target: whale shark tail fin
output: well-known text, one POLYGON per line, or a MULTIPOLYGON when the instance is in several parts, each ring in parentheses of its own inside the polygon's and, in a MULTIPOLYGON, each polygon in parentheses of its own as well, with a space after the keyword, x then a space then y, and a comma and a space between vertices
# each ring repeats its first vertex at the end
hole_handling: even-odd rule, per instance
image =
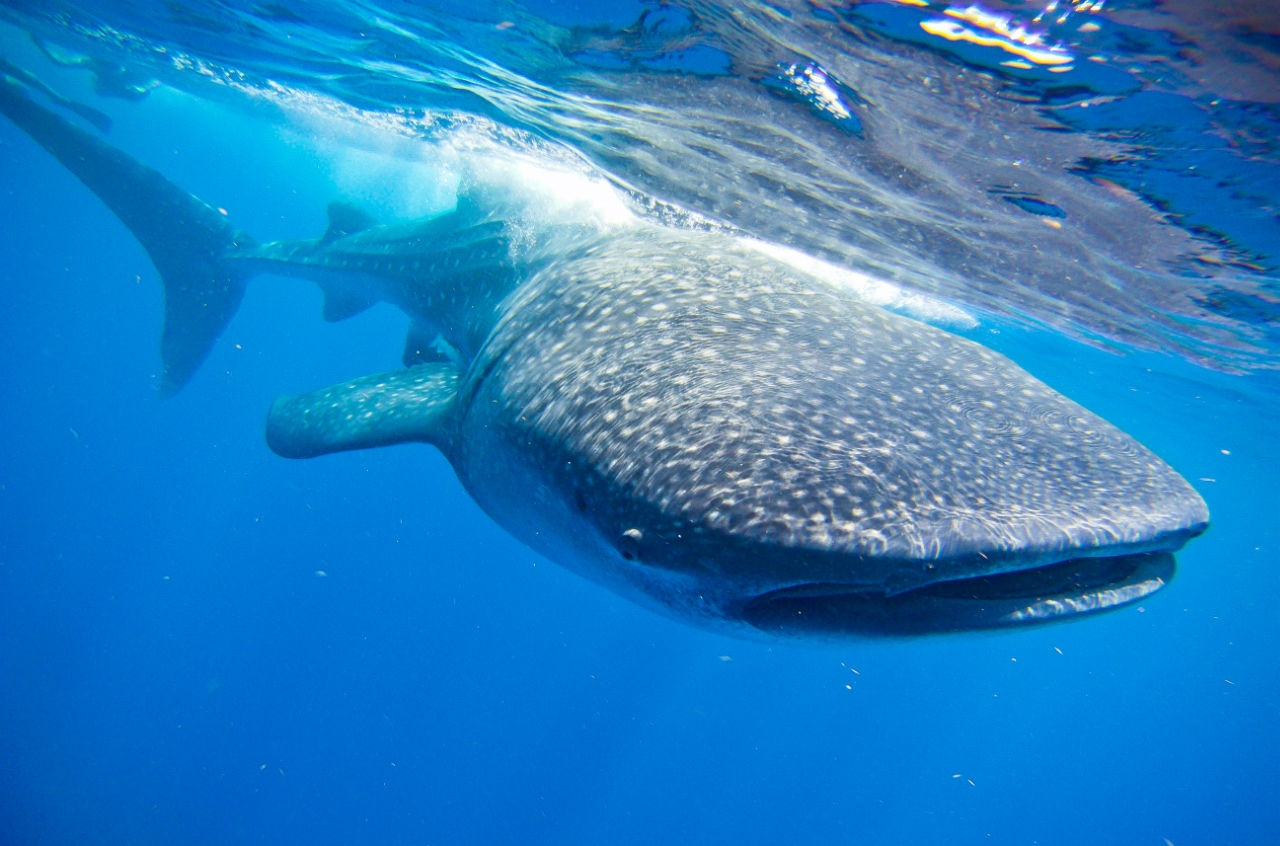
POLYGON ((13 76, 0 75, 0 112, 32 138, 97 195, 143 246, 163 281, 165 296, 165 321, 161 344, 162 369, 158 385, 162 395, 173 395, 190 379, 237 309, 242 298, 248 273, 226 259, 229 250, 252 243, 229 223, 225 215, 166 179, 163 175, 30 99, 13 76))

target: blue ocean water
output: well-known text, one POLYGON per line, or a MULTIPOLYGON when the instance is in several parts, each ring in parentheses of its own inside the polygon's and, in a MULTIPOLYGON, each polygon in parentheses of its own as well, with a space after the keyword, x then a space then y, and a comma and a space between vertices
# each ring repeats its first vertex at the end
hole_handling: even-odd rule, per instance
POLYGON ((428 843, 1270 843, 1280 837, 1280 681, 1275 666, 1280 535, 1277 258, 1280 254, 1276 25, 1265 4, 1226 11, 1195 3, 928 4, 516 4, 12 3, 0 22, 0 56, 113 119, 107 138, 264 238, 315 237, 335 195, 399 218, 447 207, 456 159, 475 155, 598 176, 657 215, 723 222, 879 280, 866 295, 984 342, 1143 441, 1197 486, 1213 511, 1213 527, 1179 554, 1178 577, 1140 606, 1065 624, 991 634, 831 643, 732 639, 667 621, 542 559, 499 530, 465 495, 445 461, 429 447, 398 447, 289 463, 267 451, 261 427, 272 397, 395 366, 405 320, 384 305, 344 323, 323 324, 315 287, 281 278, 259 279, 193 383, 168 401, 153 390, 162 294, 146 254, 104 206, 10 123, 0 122, 0 260, 5 290, 0 503, 0 842, 17 844, 428 843))

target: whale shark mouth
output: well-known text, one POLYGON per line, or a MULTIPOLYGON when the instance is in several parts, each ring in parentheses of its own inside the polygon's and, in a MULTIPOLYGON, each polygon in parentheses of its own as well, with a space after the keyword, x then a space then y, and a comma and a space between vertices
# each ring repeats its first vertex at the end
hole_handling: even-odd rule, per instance
POLYGON ((994 629, 1057 620, 1126 606, 1154 593, 1170 581, 1176 568, 1173 555, 1167 551, 1112 556, 1078 558, 1011 572, 939 582, 892 595, 835 583, 814 583, 792 586, 760 595, 748 602, 741 612, 742 619, 756 629, 775 635, 907 635, 994 629))

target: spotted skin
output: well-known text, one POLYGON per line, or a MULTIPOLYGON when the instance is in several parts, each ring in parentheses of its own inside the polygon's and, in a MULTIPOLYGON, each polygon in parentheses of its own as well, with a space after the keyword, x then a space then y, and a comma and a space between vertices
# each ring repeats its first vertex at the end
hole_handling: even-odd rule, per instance
POLYGON ((446 332, 463 355, 471 356, 484 340, 495 319, 494 308, 519 280, 517 273, 527 273, 531 258, 513 248, 508 224, 465 206, 454 212, 419 221, 379 226, 333 238, 328 236, 312 241, 277 242, 236 251, 229 255, 230 264, 246 273, 270 273, 307 278, 320 284, 329 297, 359 298, 369 302, 391 301, 425 327, 446 332))
POLYGON ((402 373, 368 376, 325 388, 299 397, 283 397, 276 400, 269 415, 266 435, 269 446, 278 454, 290 458, 308 458, 336 451, 419 441, 449 442, 459 372, 452 365, 417 366, 402 373))
POLYGON ((612 557, 609 580, 653 594, 676 586, 701 596, 689 613, 729 616, 755 595, 789 586, 832 583, 893 594, 927 584, 1026 568, 1079 557, 1175 548, 1203 529, 1208 517, 1203 502, 1182 478, 1130 436, 1044 385, 998 353, 930 326, 867 305, 838 289, 760 256, 730 237, 652 229, 610 239, 543 270, 514 293, 469 375, 453 463, 473 495, 495 515, 532 511, 534 504, 508 496, 511 464, 527 468, 528 485, 558 505, 514 521, 534 546, 612 557), (599 543, 550 538, 559 526, 598 537, 599 543), (580 518, 566 521, 562 502, 576 502, 580 518))

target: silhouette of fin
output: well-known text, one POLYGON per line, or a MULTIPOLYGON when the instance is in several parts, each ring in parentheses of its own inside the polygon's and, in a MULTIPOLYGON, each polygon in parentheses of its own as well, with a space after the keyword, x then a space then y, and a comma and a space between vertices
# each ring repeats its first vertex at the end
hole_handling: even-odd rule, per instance
POLYGON ((338 322, 355 316, 369 309, 377 302, 373 299, 363 297, 334 285, 327 285, 321 284, 324 293, 323 318, 326 322, 338 322))
POLYGON ((0 72, 7 75, 31 88, 40 92, 53 104, 73 112, 96 127, 101 132, 106 133, 111 129, 112 121, 108 115, 86 104, 67 98, 48 86, 28 71, 16 66, 0 57, 0 72))
POLYGON ((321 240, 325 243, 363 231, 377 225, 377 220, 370 214, 350 203, 343 201, 335 201, 330 203, 327 209, 328 217, 328 226, 321 240))

